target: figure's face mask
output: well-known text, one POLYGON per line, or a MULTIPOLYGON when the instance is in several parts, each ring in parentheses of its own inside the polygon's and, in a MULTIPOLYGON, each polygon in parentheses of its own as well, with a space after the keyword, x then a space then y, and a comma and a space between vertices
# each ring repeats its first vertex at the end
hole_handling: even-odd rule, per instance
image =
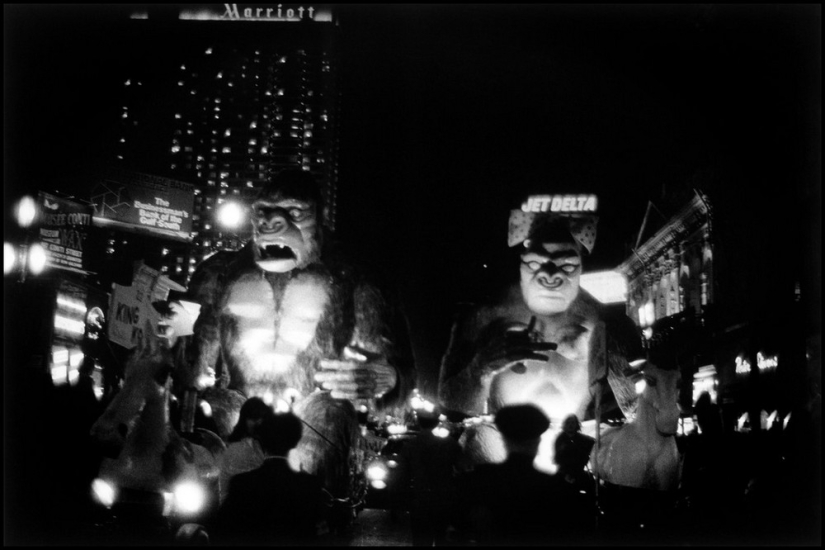
POLYGON ((520 275, 522 293, 526 304, 531 311, 539 315, 551 315, 561 313, 568 309, 579 293, 582 264, 580 248, 577 244, 570 242, 547 242, 537 246, 533 246, 521 256, 520 275))
POLYGON ((256 263, 263 269, 270 272, 285 273, 297 268, 304 268, 318 259, 319 253, 317 206, 315 202, 274 195, 256 199, 252 206, 253 216, 253 250, 256 263))

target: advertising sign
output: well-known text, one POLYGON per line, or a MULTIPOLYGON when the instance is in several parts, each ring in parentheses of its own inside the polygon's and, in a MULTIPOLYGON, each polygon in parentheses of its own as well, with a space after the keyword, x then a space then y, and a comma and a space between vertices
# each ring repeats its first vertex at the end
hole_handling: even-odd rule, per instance
POLYGON ((47 261, 50 266, 85 273, 83 260, 84 246, 92 219, 92 211, 91 207, 46 193, 40 192, 38 197, 42 214, 42 221, 40 225, 38 239, 47 252, 47 261))
POLYGON ((141 263, 135 270, 131 286, 125 286, 114 284, 109 306, 108 323, 108 337, 110 341, 131 350, 139 343, 148 324, 154 331, 159 319, 159 314, 152 306, 152 302, 166 300, 170 290, 185 291, 185 287, 175 283, 155 270, 141 263))
MULTIPOLYGON (((179 19, 184 20, 219 21, 299 22, 303 21, 328 22, 332 20, 331 10, 327 6, 295 5, 284 4, 270 5, 261 5, 230 3, 215 5, 189 5, 179 12, 179 19)), ((132 18, 142 18, 133 14, 132 18)))
POLYGON ((93 191, 92 198, 94 205, 94 222, 102 226, 112 226, 129 231, 148 233, 181 240, 190 240, 192 229, 192 215, 194 204, 194 185, 166 178, 121 170, 111 169, 101 176, 93 191))

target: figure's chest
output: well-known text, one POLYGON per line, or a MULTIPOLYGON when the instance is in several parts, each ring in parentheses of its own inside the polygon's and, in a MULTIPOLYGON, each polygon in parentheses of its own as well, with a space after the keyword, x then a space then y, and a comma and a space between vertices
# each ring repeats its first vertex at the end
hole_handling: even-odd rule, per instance
POLYGON ((531 403, 538 405, 552 419, 560 420, 569 414, 583 416, 590 399, 588 365, 586 361, 572 360, 556 352, 546 352, 549 361, 523 361, 524 368, 508 368, 494 379, 491 388, 491 397, 498 408, 506 404, 531 403))
POLYGON ((323 316, 329 300, 329 290, 319 278, 306 276, 295 277, 281 288, 274 288, 266 279, 251 275, 243 277, 231 284, 225 302, 223 313, 233 318, 241 340, 265 346, 269 345, 287 348, 294 352, 304 349, 313 339, 319 322, 323 316))

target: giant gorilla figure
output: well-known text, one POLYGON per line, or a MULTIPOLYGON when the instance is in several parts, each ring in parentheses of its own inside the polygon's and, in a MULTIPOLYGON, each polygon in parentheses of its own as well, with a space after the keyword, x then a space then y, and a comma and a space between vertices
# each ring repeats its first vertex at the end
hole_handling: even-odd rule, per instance
MULTIPOLYGON (((519 209, 511 211, 508 245, 519 248, 519 283, 506 288, 502 298, 493 303, 478 305, 457 320, 441 367, 439 397, 444 408, 471 416, 492 414, 505 405, 527 403, 539 406, 551 420, 556 433, 566 415, 575 414, 581 421, 594 419, 598 394, 602 415, 612 413, 632 418, 637 401, 628 361, 642 357, 641 338, 632 322, 625 315, 613 315, 579 285, 582 269, 582 258, 591 251, 595 241, 597 217, 592 211, 575 212, 576 204, 587 209, 587 198, 552 197, 570 207, 567 212, 535 211, 534 205, 551 204, 551 197, 532 197, 519 209)), ((506 456, 502 438, 492 423, 485 423, 465 434, 465 450, 475 462, 501 462, 506 456)), ((536 466, 553 472, 552 452, 555 434, 544 438, 536 466)), ((584 426, 593 432, 596 424, 589 422, 584 426)))
POLYGON ((237 420, 240 406, 247 397, 258 396, 274 403, 282 400, 292 405, 307 427, 292 464, 324 478, 331 493, 340 499, 347 496, 352 443, 359 432, 353 402, 369 402, 379 412, 403 403, 414 383, 414 367, 407 326, 396 303, 360 270, 340 256, 324 233, 324 205, 318 184, 309 173, 299 170, 286 170, 271 179, 252 204, 252 239, 238 252, 220 252, 203 261, 193 275, 188 292, 203 308, 195 326, 195 363, 184 382, 210 404, 223 436, 237 420), (214 376, 214 387, 199 385, 204 376, 214 376))

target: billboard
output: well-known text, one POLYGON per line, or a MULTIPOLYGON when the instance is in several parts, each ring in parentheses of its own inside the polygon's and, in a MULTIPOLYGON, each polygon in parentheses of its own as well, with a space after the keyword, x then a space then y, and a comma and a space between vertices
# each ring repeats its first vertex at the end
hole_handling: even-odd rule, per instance
POLYGON ((192 236, 192 214, 194 206, 194 185, 162 177, 115 169, 111 169, 97 177, 97 182, 93 189, 91 199, 94 205, 94 225, 109 226, 128 231, 152 234, 177 240, 190 241, 192 236))
POLYGON ((47 265, 54 267, 84 273, 84 245, 88 235, 88 230, 92 222, 92 207, 46 193, 40 192, 38 196, 40 209, 42 217, 38 233, 38 239, 46 251, 47 255, 47 265))

